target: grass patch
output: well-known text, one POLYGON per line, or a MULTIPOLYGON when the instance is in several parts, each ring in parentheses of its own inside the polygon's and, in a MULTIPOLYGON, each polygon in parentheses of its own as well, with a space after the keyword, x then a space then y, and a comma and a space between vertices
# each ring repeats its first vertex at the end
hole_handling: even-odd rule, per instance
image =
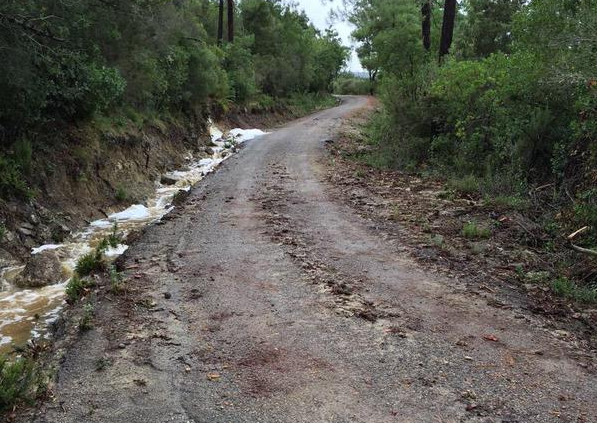
POLYGON ((475 222, 468 222, 463 225, 462 234, 465 238, 470 239, 483 239, 488 238, 492 235, 490 229, 478 226, 475 222))
POLYGON ((128 198, 128 194, 124 187, 120 186, 116 189, 114 196, 117 202, 123 202, 128 198))
POLYGON ((32 401, 37 390, 39 379, 35 366, 32 360, 28 358, 18 358, 11 360, 4 356, 0 356, 0 411, 4 411, 9 409, 20 403, 32 401))
POLYGON ((556 295, 582 303, 588 303, 592 304, 597 303, 597 288, 586 287, 580 286, 567 278, 561 277, 550 282, 550 288, 556 295))
POLYGON ((481 190, 481 183, 480 179, 473 175, 469 175, 464 177, 458 178, 452 178, 447 181, 447 186, 451 189, 459 193, 464 194, 478 194, 481 190))
POLYGON ((308 114, 314 111, 330 107, 336 105, 336 98, 331 95, 326 94, 302 93, 298 93, 292 95, 285 101, 292 113, 300 116, 308 114))
POLYGON ((500 207, 507 208, 519 211, 524 211, 530 209, 530 202, 527 200, 518 196, 514 196, 500 195, 501 196, 489 197, 485 197, 485 204, 489 206, 500 207))

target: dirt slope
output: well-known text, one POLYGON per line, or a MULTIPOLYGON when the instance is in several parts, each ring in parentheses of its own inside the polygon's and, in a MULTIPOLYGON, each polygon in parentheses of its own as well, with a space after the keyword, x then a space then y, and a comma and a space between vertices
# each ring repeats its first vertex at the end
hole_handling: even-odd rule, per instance
POLYGON ((54 390, 55 398, 26 420, 40 422, 587 422, 597 422, 597 378, 576 348, 556 333, 543 330, 541 319, 513 309, 491 307, 485 299, 472 294, 456 281, 423 271, 403 253, 399 240, 389 239, 370 221, 364 219, 348 206, 332 199, 321 164, 327 138, 332 137, 346 115, 367 104, 366 98, 347 97, 341 106, 295 121, 260 139, 256 139, 193 190, 188 200, 162 224, 151 227, 127 253, 120 266, 127 271, 129 293, 115 297, 100 291, 95 309, 95 328, 83 334, 65 354, 54 390))

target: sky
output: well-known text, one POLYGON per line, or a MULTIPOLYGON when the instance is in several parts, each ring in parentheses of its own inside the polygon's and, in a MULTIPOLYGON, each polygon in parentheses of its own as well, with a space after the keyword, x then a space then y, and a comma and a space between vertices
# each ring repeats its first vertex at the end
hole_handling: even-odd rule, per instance
MULTIPOLYGON (((351 47, 353 43, 350 38, 350 34, 353 28, 349 23, 341 21, 330 22, 329 18, 329 11, 342 7, 342 0, 327 0, 323 3, 322 0, 295 0, 299 9, 303 9, 306 13, 311 21, 317 28, 322 30, 330 26, 331 22, 333 28, 338 32, 343 41, 344 45, 351 47)), ((361 71, 363 70, 356 54, 353 49, 348 65, 349 70, 354 71, 361 71)))

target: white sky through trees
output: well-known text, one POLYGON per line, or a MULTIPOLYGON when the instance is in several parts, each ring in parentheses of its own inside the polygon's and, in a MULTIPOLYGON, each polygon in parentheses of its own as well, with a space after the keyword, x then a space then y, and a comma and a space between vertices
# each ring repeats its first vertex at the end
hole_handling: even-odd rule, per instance
MULTIPOLYGON (((351 25, 346 22, 337 19, 330 23, 329 16, 330 11, 343 7, 342 0, 327 0, 323 2, 320 0, 294 0, 299 9, 304 10, 313 24, 319 29, 323 30, 331 25, 339 34, 343 41, 343 45, 352 46, 352 42, 350 38, 350 34, 353 29, 351 25)), ((353 51, 350 59, 348 65, 349 70, 354 71, 363 71, 355 52, 353 51)))

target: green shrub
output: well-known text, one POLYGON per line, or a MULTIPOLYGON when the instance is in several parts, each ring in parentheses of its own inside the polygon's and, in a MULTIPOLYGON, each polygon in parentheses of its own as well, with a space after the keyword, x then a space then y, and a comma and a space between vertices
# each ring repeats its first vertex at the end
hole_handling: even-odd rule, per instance
POLYGON ((92 303, 88 303, 83 306, 83 313, 79 321, 78 326, 79 330, 84 331, 90 330, 93 326, 92 322, 95 314, 95 308, 92 303))
POLYGON ((92 273, 103 270, 105 268, 105 264, 103 256, 103 249, 97 249, 84 255, 78 260, 75 269, 76 273, 80 276, 86 276, 92 273))
POLYGON ((463 225, 462 233, 465 238, 473 239, 488 238, 492 235, 490 229, 478 226, 475 222, 468 222, 463 225))
POLYGON ((481 183, 478 177, 472 175, 468 175, 461 178, 453 178, 448 180, 447 185, 450 188, 460 193, 465 194, 478 194, 481 189, 481 183))
POLYGON ((343 74, 336 79, 333 84, 333 92, 337 94, 346 95, 346 94, 355 95, 366 95, 370 94, 373 88, 372 84, 369 80, 361 78, 348 74, 343 74))
POLYGON ((16 405, 21 402, 30 402, 33 398, 37 387, 38 377, 34 364, 30 359, 24 358, 18 358, 10 360, 4 356, 0 356, 0 411, 6 410, 16 405))
POLYGON ((109 272, 111 291, 114 294, 120 294, 124 289, 124 279, 122 273, 118 272, 115 266, 110 266, 109 272))
POLYGON ((530 201, 520 196, 512 195, 499 195, 494 197, 485 197, 485 204, 492 206, 503 207, 512 209, 520 211, 524 211, 530 208, 530 201))
POLYGON ((123 202, 128 198, 128 194, 126 190, 123 186, 118 186, 115 192, 114 196, 116 200, 117 201, 122 203, 123 202))
POLYGON ((85 291, 88 286, 88 282, 81 278, 78 274, 74 274, 69 281, 66 286, 65 291, 67 297, 67 301, 72 304, 81 298, 85 291))
POLYGON ((17 197, 24 198, 30 198, 33 194, 27 183, 19 165, 12 159, 4 156, 0 152, 0 197, 3 198, 17 197))
POLYGON ((585 287, 577 285, 576 283, 564 277, 561 277, 551 282, 550 287, 553 292, 558 295, 582 303, 597 303, 597 288, 593 287, 585 287))

